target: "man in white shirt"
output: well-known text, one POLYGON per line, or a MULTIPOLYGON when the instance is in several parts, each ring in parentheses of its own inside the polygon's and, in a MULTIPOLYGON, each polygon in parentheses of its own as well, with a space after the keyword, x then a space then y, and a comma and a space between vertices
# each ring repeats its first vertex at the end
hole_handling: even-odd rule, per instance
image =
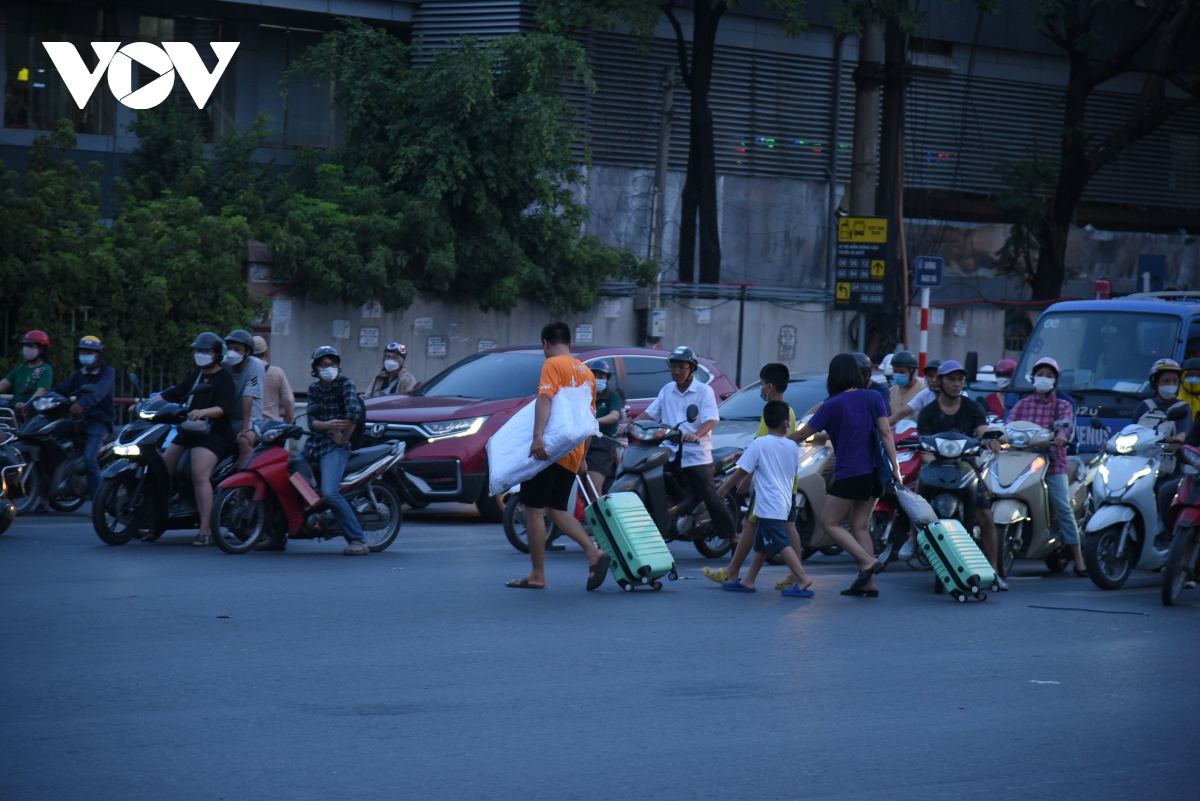
POLYGON ((903 419, 915 419, 922 408, 936 401, 941 387, 936 373, 943 361, 935 359, 927 362, 925 370, 925 379, 926 387, 918 392, 906 403, 899 408, 894 408, 892 414, 889 418, 889 424, 894 426, 903 419))
POLYGON ((682 473, 704 501, 719 537, 728 539, 734 536, 734 523, 724 504, 716 495, 713 483, 712 444, 711 432, 719 418, 715 396, 711 388, 693 377, 698 361, 691 347, 679 346, 668 356, 673 381, 662 388, 653 402, 637 419, 642 420, 655 420, 680 429, 683 435, 681 463, 682 473), (687 408, 696 405, 699 413, 694 421, 687 421, 687 408))

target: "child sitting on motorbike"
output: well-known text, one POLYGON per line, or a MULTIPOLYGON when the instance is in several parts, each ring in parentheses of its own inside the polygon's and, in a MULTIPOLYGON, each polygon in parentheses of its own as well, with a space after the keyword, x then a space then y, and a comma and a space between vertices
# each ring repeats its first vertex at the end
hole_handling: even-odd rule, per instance
POLYGON ((212 544, 210 522, 213 503, 212 473, 219 462, 236 451, 236 442, 230 421, 230 413, 236 401, 234 379, 221 365, 224 341, 215 333, 203 332, 193 342, 194 359, 198 369, 178 384, 163 391, 161 397, 169 402, 181 403, 190 396, 188 421, 208 421, 207 431, 189 431, 181 430, 163 456, 173 481, 177 466, 185 451, 191 449, 190 470, 200 522, 199 533, 191 545, 201 547, 212 544))

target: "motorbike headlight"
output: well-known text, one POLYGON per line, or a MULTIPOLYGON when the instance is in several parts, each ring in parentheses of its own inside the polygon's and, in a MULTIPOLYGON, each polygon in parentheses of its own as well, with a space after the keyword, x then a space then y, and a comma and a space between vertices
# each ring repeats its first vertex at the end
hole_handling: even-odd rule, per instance
POLYGON ((148 420, 153 420, 157 412, 143 409, 138 412, 139 419, 148 420))
POLYGON ((1020 449, 1028 447, 1032 437, 1032 432, 1024 429, 1009 428, 1005 430, 1009 445, 1013 448, 1020 449))
POLYGON ((452 438, 468 436, 478 433, 488 418, 486 415, 472 418, 424 423, 422 427, 426 433, 430 442, 452 438))
POLYGON ((939 455, 948 458, 955 458, 961 455, 964 449, 966 440, 959 440, 943 439, 939 438, 937 441, 937 447, 939 455))
POLYGON ((907 462, 914 458, 916 455, 912 450, 902 450, 897 453, 897 461, 902 464, 907 462))
POLYGON ((1115 449, 1118 454, 1128 454, 1133 452, 1138 440, 1138 434, 1127 434, 1116 437, 1115 442, 1115 449))
POLYGON ((40 398, 32 402, 34 409, 40 412, 46 410, 52 406, 50 399, 40 398))
POLYGON ((118 445, 114 446, 113 451, 117 456, 132 458, 140 457, 140 447, 135 444, 127 444, 125 445, 118 445))
POLYGON ((830 452, 830 448, 826 447, 822 447, 814 450, 804 457, 802 459, 799 464, 799 470, 802 471, 812 465, 822 461, 827 458, 830 452))

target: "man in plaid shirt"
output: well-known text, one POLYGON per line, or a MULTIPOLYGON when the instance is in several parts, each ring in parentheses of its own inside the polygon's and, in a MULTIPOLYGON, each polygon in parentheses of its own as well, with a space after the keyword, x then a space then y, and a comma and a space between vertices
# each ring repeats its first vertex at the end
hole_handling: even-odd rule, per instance
POLYGON ((1053 445, 1050 449, 1050 461, 1045 480, 1049 499, 1059 523, 1064 539, 1073 557, 1075 574, 1081 578, 1087 575, 1081 552, 1079 531, 1069 496, 1068 466, 1066 447, 1074 431, 1074 411, 1072 403, 1057 396, 1055 389, 1059 375, 1058 362, 1046 356, 1035 363, 1032 376, 1035 392, 1017 402, 1007 415, 1006 422, 1028 421, 1055 432, 1053 445), (1068 426, 1055 430, 1055 423, 1067 422, 1068 426))
MULTIPOLYGON (((310 463, 320 464, 320 490, 349 543, 345 555, 367 555, 370 551, 365 542, 363 529, 349 504, 338 490, 351 453, 349 443, 355 427, 363 418, 363 408, 353 381, 340 374, 340 354, 332 346, 322 346, 313 353, 311 374, 319 379, 309 386, 307 412, 312 433, 304 448, 303 455, 310 463)), ((271 550, 282 550, 282 543, 275 543, 271 550)))

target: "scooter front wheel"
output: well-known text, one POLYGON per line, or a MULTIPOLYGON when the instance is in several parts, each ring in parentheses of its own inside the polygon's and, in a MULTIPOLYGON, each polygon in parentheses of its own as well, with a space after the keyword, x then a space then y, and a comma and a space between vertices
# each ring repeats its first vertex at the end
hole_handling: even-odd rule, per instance
POLYGON ((1195 579, 1195 570, 1200 560, 1200 542, 1197 537, 1197 529, 1193 527, 1176 528, 1163 573, 1162 602, 1165 606, 1173 606, 1187 582, 1195 579))
POLYGON ((1127 537, 1123 555, 1118 553, 1124 526, 1133 526, 1132 520, 1122 525, 1114 525, 1097 533, 1086 535, 1083 547, 1083 556, 1089 577, 1100 589, 1115 590, 1122 587, 1130 575, 1133 565, 1133 542, 1127 537))
POLYGON ((252 550, 266 532, 268 517, 267 502, 254 500, 254 487, 233 487, 219 492, 214 503, 212 517, 212 531, 215 542, 222 551, 231 554, 240 554, 252 550))
POLYGON ((124 475, 102 481, 93 503, 92 518, 94 530, 102 541, 110 545, 122 545, 132 540, 136 532, 133 527, 135 512, 133 504, 135 484, 124 475))

